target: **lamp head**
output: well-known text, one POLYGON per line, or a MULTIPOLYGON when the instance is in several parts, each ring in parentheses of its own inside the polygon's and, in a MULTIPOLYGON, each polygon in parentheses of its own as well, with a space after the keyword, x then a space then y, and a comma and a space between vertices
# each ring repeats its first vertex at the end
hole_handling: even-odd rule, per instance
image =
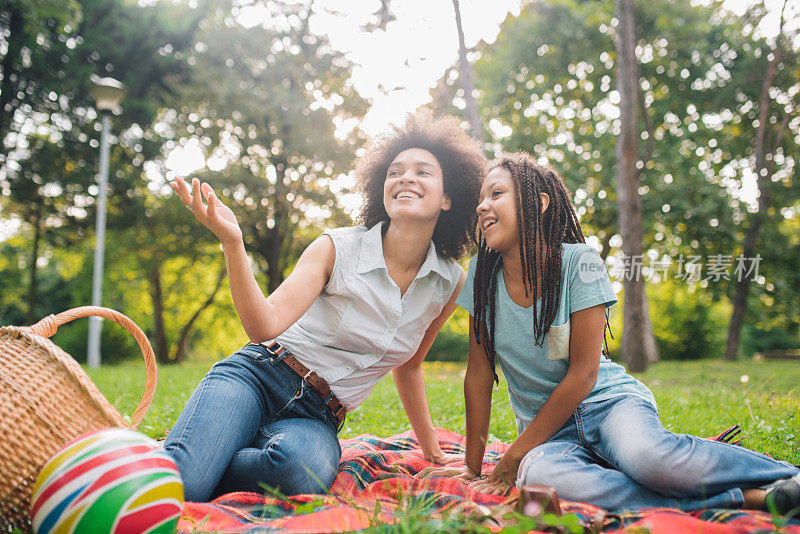
POLYGON ((96 76, 92 76, 92 85, 90 93, 96 101, 96 107, 99 112, 113 112, 117 109, 127 90, 126 86, 114 78, 106 77, 101 78, 96 76))

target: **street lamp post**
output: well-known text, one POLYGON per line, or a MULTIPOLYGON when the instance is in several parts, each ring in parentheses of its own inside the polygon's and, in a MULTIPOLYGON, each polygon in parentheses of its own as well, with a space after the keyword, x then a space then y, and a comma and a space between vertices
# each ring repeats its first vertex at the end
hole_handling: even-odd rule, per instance
MULTIPOLYGON (((120 82, 112 78, 92 78, 93 84, 90 91, 96 102, 96 107, 102 117, 102 125, 99 170, 98 182, 99 190, 97 207, 96 230, 96 244, 94 258, 92 293, 92 306, 101 306, 104 253, 104 246, 106 223, 106 203, 109 163, 109 144, 108 137, 111 123, 110 116, 119 105, 126 92, 125 86, 120 82)), ((102 324, 100 317, 91 317, 89 325, 87 360, 89 367, 95 368, 99 366, 101 361, 100 346, 101 328, 102 324)))

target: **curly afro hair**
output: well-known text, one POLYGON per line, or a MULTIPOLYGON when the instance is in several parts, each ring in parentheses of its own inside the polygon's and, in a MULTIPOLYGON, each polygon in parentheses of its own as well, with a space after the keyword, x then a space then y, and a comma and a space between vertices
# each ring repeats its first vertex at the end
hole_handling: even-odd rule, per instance
POLYGON ((365 152, 356 162, 355 171, 358 188, 364 198, 359 222, 369 228, 382 221, 390 221, 383 202, 383 188, 389 166, 397 155, 407 149, 416 148, 427 150, 435 156, 442 170, 444 192, 451 201, 451 208, 440 214, 432 238, 434 245, 441 256, 454 260, 460 258, 474 241, 474 232, 477 216, 475 211, 478 203, 481 182, 486 172, 488 163, 478 142, 469 137, 461 127, 459 119, 450 115, 436 117, 427 109, 408 116, 404 126, 394 128, 389 134, 375 138, 367 147, 365 152))

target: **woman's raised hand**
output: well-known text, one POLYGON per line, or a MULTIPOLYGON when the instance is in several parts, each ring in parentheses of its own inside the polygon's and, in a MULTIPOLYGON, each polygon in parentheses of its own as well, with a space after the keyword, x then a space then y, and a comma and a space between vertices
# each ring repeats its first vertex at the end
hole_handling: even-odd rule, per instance
POLYGON ((191 192, 183 179, 179 177, 169 184, 176 192, 180 200, 194 215, 197 220, 214 233, 223 245, 239 242, 242 240, 242 233, 234 213, 217 198, 211 186, 206 182, 201 183, 197 178, 193 178, 191 192), (202 197, 206 198, 207 204, 203 202, 202 197))

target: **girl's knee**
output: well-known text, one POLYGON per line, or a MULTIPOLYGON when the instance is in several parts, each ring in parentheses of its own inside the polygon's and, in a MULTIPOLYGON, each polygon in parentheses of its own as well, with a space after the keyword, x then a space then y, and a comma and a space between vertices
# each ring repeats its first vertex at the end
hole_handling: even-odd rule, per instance
POLYGON ((623 459, 621 468, 623 472, 642 486, 667 496, 674 495, 682 495, 688 490, 697 486, 702 476, 702 470, 697 466, 683 460, 681 455, 641 443, 631 443, 621 455, 623 459))
POLYGON ((522 460, 517 475, 517 485, 536 484, 542 484, 556 486, 560 480, 560 474, 564 471, 565 463, 570 461, 569 454, 578 447, 571 445, 559 446, 546 443, 529 451, 522 460))

